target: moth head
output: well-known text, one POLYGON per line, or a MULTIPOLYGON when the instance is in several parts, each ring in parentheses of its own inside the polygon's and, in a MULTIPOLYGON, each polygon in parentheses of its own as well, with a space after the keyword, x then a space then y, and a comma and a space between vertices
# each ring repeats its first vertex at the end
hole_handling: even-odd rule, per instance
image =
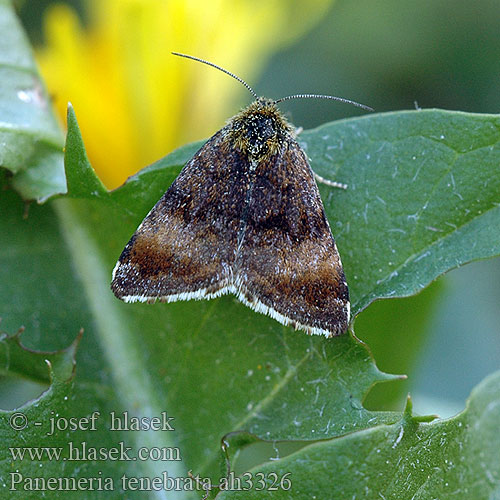
POLYGON ((273 101, 265 98, 259 98, 229 121, 229 132, 232 136, 231 138, 242 152, 250 157, 251 160, 260 161, 277 153, 278 149, 293 135, 293 128, 286 120, 273 101))

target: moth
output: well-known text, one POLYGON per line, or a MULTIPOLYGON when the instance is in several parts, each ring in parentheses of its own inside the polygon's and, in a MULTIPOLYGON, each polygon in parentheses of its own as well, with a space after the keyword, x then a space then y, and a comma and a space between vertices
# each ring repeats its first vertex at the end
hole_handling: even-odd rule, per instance
MULTIPOLYGON (((173 53, 213 66, 241 82, 254 95, 255 101, 228 121, 224 127, 212 136, 186 164, 176 179, 142 222, 125 247, 113 271, 111 289, 118 298, 126 302, 168 302, 193 299, 208 299, 231 293, 253 310, 266 314, 285 325, 290 325, 307 333, 329 337, 342 334, 347 330, 350 317, 349 293, 340 258, 308 159, 296 140, 294 127, 286 120, 276 104, 292 98, 317 97, 348 102, 366 109, 372 109, 339 97, 310 94, 301 94, 274 100, 260 97, 239 77, 214 64, 192 56, 173 53)), ((346 187, 338 183, 325 181, 336 187, 346 187)))

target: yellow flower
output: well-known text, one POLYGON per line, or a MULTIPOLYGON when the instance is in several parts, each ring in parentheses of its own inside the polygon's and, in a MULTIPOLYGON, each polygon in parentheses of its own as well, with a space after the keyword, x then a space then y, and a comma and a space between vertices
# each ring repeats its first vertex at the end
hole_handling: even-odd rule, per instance
POLYGON ((68 101, 72 102, 80 125, 90 160, 107 187, 116 187, 128 176, 182 144, 211 135, 234 112, 235 100, 243 88, 225 75, 197 63, 172 56, 171 51, 183 52, 212 61, 248 80, 260 70, 272 53, 308 30, 326 11, 332 0, 316 0, 305 2, 284 0, 143 0, 86 0, 88 25, 83 27, 73 10, 68 5, 55 5, 48 12, 45 21, 46 45, 38 50, 37 58, 59 114, 64 118, 68 101))

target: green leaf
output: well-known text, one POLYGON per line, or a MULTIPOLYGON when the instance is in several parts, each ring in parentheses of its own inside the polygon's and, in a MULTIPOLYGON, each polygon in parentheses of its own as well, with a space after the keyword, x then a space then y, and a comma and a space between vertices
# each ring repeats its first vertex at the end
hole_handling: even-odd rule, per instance
POLYGON ((500 254, 500 145, 500 116, 484 115, 436 110, 423 110, 366 116, 360 119, 335 122, 304 133, 299 137, 311 159, 312 167, 321 176, 348 183, 346 192, 323 188, 325 205, 344 265, 351 294, 354 315, 378 298, 407 296, 418 292, 442 273, 471 261, 500 254))
POLYGON ((78 198, 95 197, 107 197, 108 191, 97 176, 88 159, 73 107, 69 103, 67 115, 68 131, 66 141, 64 161, 68 190, 68 196, 78 198))
MULTIPOLYGON (((71 381, 74 375, 75 363, 74 357, 83 332, 81 331, 75 341, 67 348, 63 350, 54 352, 38 352, 32 351, 24 347, 21 342, 21 334, 24 329, 20 329, 17 334, 10 336, 1 333, 0 340, 2 348, 0 352, 0 364, 3 368, 2 373, 10 372, 12 374, 21 374, 41 383, 51 382, 55 385, 65 384, 71 381)), ((44 398, 53 391, 51 390, 44 394, 44 398)))
MULTIPOLYGON (((16 375, 43 384, 49 380, 49 388, 38 397, 13 411, 0 411, 0 434, 3 445, 0 449, 1 473, 2 480, 0 488, 2 498, 33 498, 37 496, 26 496, 29 491, 49 491, 52 499, 66 498, 73 493, 74 498, 99 499, 110 484, 120 486, 120 476, 136 477, 153 471, 151 466, 143 468, 141 462, 123 461, 124 455, 108 450, 121 450, 127 446, 138 448, 140 443, 132 435, 118 431, 110 431, 110 416, 113 411, 120 415, 120 404, 108 384, 99 384, 96 378, 85 379, 85 374, 79 373, 79 381, 75 385, 75 353, 82 337, 81 332, 68 348, 54 352, 38 352, 27 349, 21 344, 19 334, 12 336, 3 335, 0 339, 0 352, 1 374, 16 375), (87 458, 92 448, 116 454, 105 460, 98 454, 96 459, 87 458), (71 478, 81 481, 73 484, 71 478), (114 461, 113 456, 121 458, 114 461)), ((153 441, 141 436, 141 445, 151 445, 153 441)), ((137 498, 132 491, 130 498, 137 498)))
POLYGON ((66 185, 61 153, 63 142, 63 136, 51 110, 50 101, 33 60, 29 44, 12 9, 8 0, 0 0, 0 83, 0 166, 12 173, 11 185, 26 199, 43 202, 53 195, 66 192, 66 185))
MULTIPOLYGON (((312 444, 278 461, 270 461, 248 473, 242 487, 249 485, 248 479, 252 479, 254 486, 250 491, 224 491, 216 498, 225 499, 249 499, 267 497, 275 499, 320 499, 383 498, 387 500, 412 499, 416 500, 469 498, 477 500, 498 498, 500 491, 500 440, 498 429, 500 418, 500 371, 485 379, 472 393, 466 409, 454 418, 427 423, 411 415, 411 403, 400 421, 390 425, 382 425, 345 436, 312 444), (279 485, 283 477, 290 480, 290 488, 286 490, 279 485), (265 489, 258 490, 262 487, 261 478, 265 478, 265 489), (268 491, 269 486, 277 486, 276 490, 268 491)), ((288 488, 289 484, 285 480, 284 487, 288 488)))

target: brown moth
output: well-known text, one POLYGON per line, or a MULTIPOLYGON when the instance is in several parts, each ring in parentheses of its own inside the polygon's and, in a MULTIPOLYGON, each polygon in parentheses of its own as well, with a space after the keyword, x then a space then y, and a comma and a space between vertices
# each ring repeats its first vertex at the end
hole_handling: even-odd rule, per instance
MULTIPOLYGON (((295 139, 294 129, 285 119, 276 104, 284 100, 297 97, 320 97, 353 102, 329 96, 303 95, 291 96, 275 101, 258 97, 243 80, 216 65, 191 56, 176 54, 208 64, 229 74, 244 84, 256 98, 253 103, 228 121, 227 125, 210 138, 184 167, 176 179, 142 222, 124 249, 114 269, 111 286, 115 295, 126 302, 150 302, 213 298, 228 293, 234 293, 241 302, 258 312, 267 314, 279 322, 313 334, 331 336, 342 334, 348 327, 350 312, 349 294, 339 254, 327 220, 319 192, 305 153, 295 139)), ((337 183, 329 183, 338 187, 346 187, 337 183)))

